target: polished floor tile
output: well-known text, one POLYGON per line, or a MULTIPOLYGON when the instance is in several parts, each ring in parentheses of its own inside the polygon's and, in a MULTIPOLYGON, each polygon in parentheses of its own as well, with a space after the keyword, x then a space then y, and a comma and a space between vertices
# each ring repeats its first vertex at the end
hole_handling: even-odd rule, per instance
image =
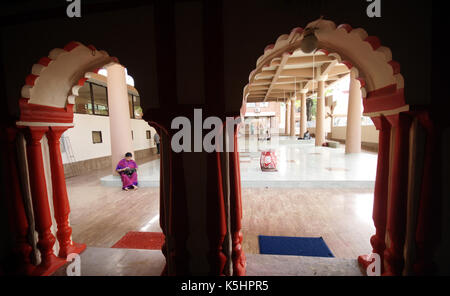
MULTIPOLYGON (((371 250, 369 241, 374 232, 372 218, 373 190, 340 188, 329 189, 293 188, 243 188, 242 195, 243 213, 242 230, 244 235, 243 248, 247 254, 259 254, 258 235, 296 236, 323 237, 335 256, 341 258, 354 258, 371 250)), ((159 188, 140 188, 136 191, 125 192, 116 187, 103 187, 100 182, 100 177, 108 174, 110 170, 102 170, 68 179, 67 183, 71 209, 70 220, 73 230, 72 236, 74 241, 93 247, 110 247, 129 231, 143 231, 156 232, 161 231, 159 224, 159 188)))
MULTIPOLYGON (((272 141, 258 141, 256 137, 240 137, 239 141, 241 177, 242 187, 255 188, 261 187, 276 188, 366 188, 373 189, 376 175, 377 154, 372 152, 365 152, 354 154, 345 154, 345 145, 338 148, 318 147, 314 146, 314 140, 300 141, 290 137, 272 137, 272 141), (276 172, 263 172, 260 168, 260 159, 261 151, 272 150, 276 153, 278 167, 276 172)), ((159 159, 140 164, 139 171, 139 181, 143 187, 159 187, 159 159)), ((102 184, 106 186, 121 186, 120 178, 110 175, 102 178, 102 184)))

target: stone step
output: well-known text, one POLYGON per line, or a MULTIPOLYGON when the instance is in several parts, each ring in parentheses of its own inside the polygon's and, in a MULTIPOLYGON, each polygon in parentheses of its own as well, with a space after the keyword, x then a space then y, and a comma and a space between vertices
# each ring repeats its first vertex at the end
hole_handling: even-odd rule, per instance
POLYGON ((363 276, 358 264, 357 259, 329 258, 319 257, 293 256, 276 255, 246 254, 247 262, 246 272, 248 276, 363 276))
MULTIPOLYGON (((80 256, 81 262, 81 276, 159 276, 164 267, 165 259, 161 251, 157 250, 148 250, 109 248, 88 247, 80 256)), ((250 254, 246 254, 247 262, 247 276, 361 276, 362 272, 360 270, 356 259, 329 258, 315 257, 289 256, 250 254)), ((53 276, 66 276, 66 265, 57 271, 53 276)))
MULTIPOLYGON (((122 248, 109 248, 87 247, 85 251, 81 253, 81 276, 159 276, 165 265, 165 258, 160 250, 120 249, 122 248)), ((59 269, 53 276, 63 276, 67 275, 66 271, 67 265, 59 269)))

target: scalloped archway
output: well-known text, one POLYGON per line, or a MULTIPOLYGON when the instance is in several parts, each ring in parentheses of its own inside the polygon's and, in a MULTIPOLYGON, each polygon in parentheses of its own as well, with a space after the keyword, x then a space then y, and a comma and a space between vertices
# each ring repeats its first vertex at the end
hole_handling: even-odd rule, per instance
POLYGON ((19 102, 20 112, 20 121, 17 125, 26 125, 27 122, 46 122, 70 124, 73 120, 73 106, 75 97, 78 95, 78 89, 82 87, 84 83, 89 77, 89 72, 97 73, 101 67, 112 62, 118 62, 118 58, 110 57, 106 51, 98 50, 92 45, 86 46, 79 42, 72 41, 62 48, 56 48, 50 51, 49 55, 40 59, 37 63, 32 66, 31 72, 25 79, 25 84, 22 88, 19 102))
MULTIPOLYGON (((32 66, 31 73, 26 77, 19 101, 20 116, 15 129, 11 129, 11 144, 27 146, 25 150, 20 152, 18 156, 26 165, 25 171, 20 175, 24 188, 15 191, 15 199, 24 200, 33 211, 18 216, 19 239, 24 242, 22 252, 26 275, 49 275, 65 264, 70 256, 81 253, 87 246, 73 242, 71 237, 72 231, 69 221, 70 208, 60 147, 60 137, 69 128, 73 127, 73 107, 79 90, 92 75, 106 65, 119 62, 117 58, 110 57, 108 53, 102 50, 98 50, 92 45, 86 46, 79 42, 72 41, 63 47, 51 50, 48 56, 42 58, 32 66), (39 266, 32 264, 30 260, 33 247, 27 245, 28 219, 36 225, 36 230, 39 236, 37 247, 41 254, 39 266), (45 158, 45 151, 48 151, 48 159, 45 158)), ((26 211, 22 208, 16 211, 26 211)))
MULTIPOLYGON (((318 41, 319 54, 331 55, 340 63, 344 64, 354 73, 361 84, 363 98, 364 112, 369 116, 373 117, 397 109, 405 112, 410 108, 405 104, 404 92, 404 79, 400 72, 400 64, 392 59, 392 52, 388 47, 382 46, 378 37, 370 35, 362 28, 353 29, 349 24, 343 24, 338 26, 330 20, 317 20, 308 24, 305 29, 315 27, 318 41)), ((296 27, 290 33, 279 36, 274 44, 267 45, 263 55, 258 58, 255 69, 249 74, 249 84, 244 87, 243 96, 243 107, 245 108, 250 85, 254 82, 257 75, 262 72, 264 68, 279 64, 283 55, 290 55, 299 50, 303 37, 304 28, 296 27)))
MULTIPOLYGON (((333 61, 339 64, 344 64, 360 84, 364 111, 364 115, 371 117, 379 133, 379 142, 377 170, 374 194, 373 219, 376 231, 370 240, 373 249, 371 254, 358 256, 358 261, 363 268, 373 267, 373 259, 380 260, 381 274, 386 275, 418 274, 427 272, 427 265, 432 261, 430 249, 424 246, 426 238, 424 231, 429 222, 425 216, 419 218, 415 215, 431 215, 430 199, 431 185, 431 160, 435 143, 433 123, 427 110, 413 111, 406 102, 404 92, 405 82, 400 70, 400 64, 394 60, 390 49, 382 45, 378 37, 369 35, 363 28, 352 28, 348 23, 337 26, 333 21, 320 19, 308 24, 305 29, 316 28, 315 34, 318 40, 318 49, 314 55, 324 60, 329 57, 328 62, 333 61), (415 207, 415 213, 408 211, 407 207, 415 207)), ((249 99, 253 102, 282 98, 283 91, 271 92, 281 70, 290 58, 299 60, 310 57, 297 54, 300 50, 304 29, 299 27, 293 29, 290 33, 279 36, 274 44, 266 46, 263 54, 258 58, 255 69, 249 74, 249 82, 243 89, 241 116, 245 114, 246 104, 249 99)), ((297 81, 285 77, 295 75, 282 75, 283 84, 294 82, 295 85, 280 87, 289 90, 298 90, 297 81)), ((297 72, 310 79, 315 70, 309 71, 297 67, 297 72)))

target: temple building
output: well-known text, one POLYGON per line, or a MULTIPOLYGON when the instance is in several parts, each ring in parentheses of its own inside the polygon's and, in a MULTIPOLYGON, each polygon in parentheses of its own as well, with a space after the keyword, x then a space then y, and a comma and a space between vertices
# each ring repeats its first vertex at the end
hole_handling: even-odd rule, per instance
POLYGON ((81 275, 134 275, 287 276, 450 275, 450 243, 449 120, 442 102, 445 84, 432 68, 432 4, 406 5, 407 1, 382 1, 382 17, 370 15, 369 2, 357 0, 345 1, 236 1, 232 0, 152 1, 129 0, 118 6, 116 0, 83 1, 80 16, 69 13, 73 3, 22 5, 11 1, 0 8, 0 62, 1 142, 6 151, 1 155, 0 252, 0 275, 61 276, 71 275, 67 265, 80 259, 81 275))

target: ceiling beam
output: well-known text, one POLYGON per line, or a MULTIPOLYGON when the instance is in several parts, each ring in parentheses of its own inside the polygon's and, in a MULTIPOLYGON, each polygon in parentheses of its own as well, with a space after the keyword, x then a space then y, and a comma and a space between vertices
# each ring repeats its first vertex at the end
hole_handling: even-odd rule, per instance
POLYGON ((259 85, 253 86, 253 85, 249 87, 249 91, 254 91, 263 90, 265 91, 269 89, 268 85, 259 85))
POLYGON ((323 55, 324 56, 315 56, 313 61, 313 59, 313 56, 292 57, 289 58, 286 64, 287 65, 295 65, 309 63, 318 62, 316 63, 326 62, 330 62, 334 60, 334 58, 332 57, 327 56, 323 55))
POLYGON ((272 90, 274 86, 274 84, 277 80, 279 78, 280 74, 284 67, 284 66, 289 58, 289 54, 284 54, 281 59, 280 63, 273 78, 266 95, 265 99, 268 98, 268 97, 272 90))
POLYGON ((301 89, 301 88, 300 84, 283 84, 279 85, 275 85, 272 91, 276 92, 277 90, 280 91, 293 91, 301 89))
POLYGON ((338 65, 329 69, 327 74, 330 76, 333 76, 345 74, 350 72, 350 71, 346 65, 338 65))
POLYGON ((268 71, 263 71, 259 73, 254 77, 257 79, 266 78, 270 78, 274 76, 276 72, 275 70, 266 70, 268 71))
POLYGON ((280 76, 286 77, 291 77, 308 78, 312 78, 313 76, 313 69, 311 68, 300 68, 298 69, 286 69, 281 71, 280 76))
POLYGON ((271 79, 260 79, 258 80, 254 80, 250 86, 261 85, 270 85, 272 81, 271 79))

